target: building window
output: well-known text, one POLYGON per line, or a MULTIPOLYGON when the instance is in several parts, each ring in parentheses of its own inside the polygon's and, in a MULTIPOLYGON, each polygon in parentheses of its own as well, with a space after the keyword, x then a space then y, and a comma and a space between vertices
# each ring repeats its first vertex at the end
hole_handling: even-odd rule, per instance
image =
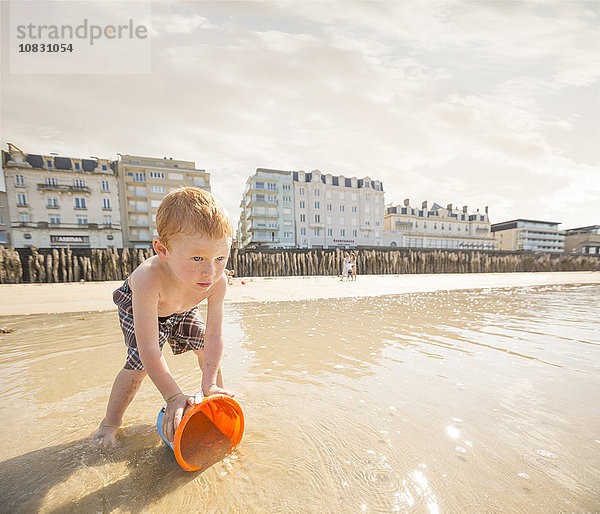
POLYGON ((314 192, 315 196, 320 196, 320 190, 318 189, 317 188, 314 192))
POLYGON ((291 200, 291 196, 287 195, 284 195, 283 197, 283 201, 286 202, 290 202, 291 200))
POLYGON ((320 203, 319 201, 315 201, 314 204, 315 208, 318 209, 320 208, 320 203))
POLYGON ((104 218, 104 224, 107 225, 112 225, 112 216, 110 215, 105 215, 104 218))
POLYGON ((302 209, 306 208, 305 207, 305 201, 300 201, 299 203, 299 207, 302 209))
POLYGON ((22 193, 17 193, 17 205, 20 206, 27 206, 27 201, 26 194, 22 193))
POLYGON ((0 225, 4 225, 5 224, 5 220, 3 215, 1 213, 0 216, 0 225))
POLYGON ((53 167, 53 161, 51 160, 46 160, 46 162, 47 168, 52 169, 53 167))
POLYGON ((103 205, 103 209, 108 210, 110 210, 111 209, 110 198, 103 198, 102 201, 103 205))
POLYGON ((356 206, 352 206, 352 212, 355 213, 357 212, 357 208, 356 206))
POLYGON ((304 189, 305 188, 301 187, 299 189, 299 195, 304 195, 304 189))
POLYGON ((135 172, 134 181, 137 182, 144 182, 146 181, 146 177, 144 172, 135 172))
POLYGON ((79 197, 75 197, 74 200, 74 205, 75 209, 86 209, 86 202, 85 198, 79 197))
POLYGON ((276 191, 277 190, 276 185, 276 183, 267 183, 267 186, 268 190, 272 191, 276 191))
POLYGON ((329 202, 327 205, 327 210, 330 211, 331 211, 331 205, 329 202))
POLYGON ((284 238, 288 239, 291 238, 292 238, 292 233, 290 232, 284 232, 284 238))
POLYGON ((59 204, 58 197, 52 197, 48 196, 47 198, 46 196, 46 205, 49 207, 59 207, 59 204))
POLYGON ((300 234, 304 236, 306 235, 306 227, 305 229, 304 227, 300 229, 300 234))
POLYGON ((344 205, 340 205, 339 208, 340 212, 344 212, 345 208, 345 206, 344 205))
POLYGON ((151 186, 151 192, 154 193, 159 193, 163 194, 167 191, 166 190, 164 186, 151 186))
POLYGON ((45 180, 45 184, 48 185, 57 185, 57 182, 56 178, 50 177, 46 177, 45 180))
POLYGON ((291 190, 291 188, 290 184, 283 184, 282 189, 285 190, 291 190))
POLYGON ((110 191, 109 182, 103 180, 101 183, 101 190, 104 192, 108 192, 110 191))
POLYGON ((77 172, 78 171, 80 170, 80 164, 78 163, 74 163, 74 168, 77 172))
POLYGON ((329 228, 327 230, 327 234, 328 236, 332 236, 333 234, 333 229, 329 228))
POLYGON ((379 227, 379 221, 376 221, 375 224, 376 227, 379 227))
POLYGON ((88 221, 88 220, 87 216, 77 216, 77 224, 80 225, 87 225, 88 221))
POLYGON ((25 186, 24 176, 22 175, 15 175, 16 186, 25 186))
POLYGON ((320 215, 318 214, 317 213, 314 217, 314 219, 316 223, 320 223, 320 215))
POLYGON ((107 167, 106 165, 102 165, 102 169, 103 171, 107 171, 107 167))
POLYGON ((27 213, 22 213, 21 212, 20 217, 21 222, 29 222, 30 220, 30 215, 27 213))
POLYGON ((264 182, 255 182, 255 188, 258 189, 263 190, 265 189, 264 184, 264 182))
POLYGON ((320 229, 316 228, 318 229, 314 229, 314 236, 319 236, 320 234, 320 229))
POLYGON ((305 222, 306 220, 306 215, 304 214, 300 214, 300 222, 305 222))
POLYGON ((357 237, 357 230, 353 229, 355 230, 352 230, 352 235, 353 237, 357 237))
POLYGON ((58 215, 50 215, 49 219, 49 223, 53 225, 57 225, 60 224, 60 216, 58 215))
POLYGON ((73 179, 73 185, 76 187, 81 188, 85 187, 85 185, 84 180, 78 179, 73 179))
POLYGON ((160 179, 164 179, 165 177, 165 176, 164 172, 157 172, 151 171, 150 174, 150 178, 160 179))

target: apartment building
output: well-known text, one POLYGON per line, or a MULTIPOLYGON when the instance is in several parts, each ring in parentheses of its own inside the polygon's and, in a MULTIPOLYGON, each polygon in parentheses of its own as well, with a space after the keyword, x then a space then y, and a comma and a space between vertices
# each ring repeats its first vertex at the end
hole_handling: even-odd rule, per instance
POLYGON ((237 240, 240 246, 251 248, 291 248, 296 247, 292 172, 287 171, 258 168, 254 174, 248 178, 240 206, 241 212, 238 228, 237 240))
POLYGON ((569 229, 565 231, 564 250, 567 254, 568 253, 596 254, 600 255, 600 224, 591 226, 569 229))
POLYGON ((383 185, 381 181, 366 177, 359 179, 355 177, 335 176, 315 170, 311 172, 298 171, 292 172, 293 182, 297 246, 303 248, 353 248, 357 246, 378 246, 382 244, 384 196, 383 185))
POLYGON ((482 212, 477 211, 469 213, 468 206, 464 206, 460 210, 449 203, 445 208, 435 203, 429 208, 427 201, 422 202, 420 207, 412 206, 409 199, 405 199, 402 205, 391 205, 386 206, 384 218, 384 239, 387 246, 418 248, 474 249, 493 250, 497 244, 490 231, 490 224, 488 216, 488 207, 482 212))
POLYGON ((564 244, 565 237, 564 232, 558 229, 559 223, 536 220, 516 219, 491 225, 491 231, 498 244, 498 250, 516 250, 537 251, 559 253, 564 251, 564 244))
POLYGON ((0 161, 0 245, 6 246, 11 244, 10 239, 10 228, 7 197, 6 190, 6 183, 3 168, 3 157, 0 161))
POLYGON ((123 219, 123 246, 130 248, 151 248, 153 237, 157 235, 156 226, 156 212, 165 194, 180 187, 187 186, 194 186, 210 192, 210 174, 202 169, 196 169, 195 163, 190 161, 176 160, 169 158, 155 158, 118 154, 117 170, 119 179, 121 212, 123 219))
POLYGON ((3 169, 5 174, 7 203, 10 217, 11 244, 16 247, 82 247, 103 248, 122 247, 122 239, 118 187, 114 162, 96 157, 88 159, 25 153, 9 142, 7 151, 2 152, 3 169))

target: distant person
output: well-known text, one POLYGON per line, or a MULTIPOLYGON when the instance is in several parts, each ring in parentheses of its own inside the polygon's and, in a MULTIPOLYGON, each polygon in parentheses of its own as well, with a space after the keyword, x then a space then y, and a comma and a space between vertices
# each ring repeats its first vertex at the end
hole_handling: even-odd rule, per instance
POLYGON ((235 275, 235 271, 233 270, 224 269, 227 280, 227 284, 229 285, 233 285, 233 276, 235 275))
POLYGON ((350 272, 349 273, 351 277, 351 280, 356 280, 356 256, 354 252, 350 252, 350 260, 349 264, 350 268, 350 272))
POLYGON ((348 252, 347 251, 344 255, 342 274, 340 278, 342 282, 345 276, 348 280, 349 278, 349 274, 351 273, 350 262, 350 256, 348 252))
POLYGON ((173 377, 162 354, 163 345, 168 341, 175 355, 191 350, 197 355, 199 366, 202 371, 202 395, 207 396, 219 393, 234 396, 224 389, 220 367, 224 342, 222 330, 224 302, 227 280, 224 271, 230 251, 233 233, 231 221, 224 207, 212 194, 194 187, 183 187, 166 195, 159 206, 156 218, 158 237, 152 241, 156 255, 142 262, 113 294, 127 348, 127 360, 114 381, 105 416, 94 437, 105 447, 115 444, 115 435, 122 422, 125 411, 137 392, 144 377, 148 374, 166 402, 162 430, 167 439, 173 441, 175 431, 187 407, 193 404, 193 397, 184 394, 173 377), (208 304, 206 325, 198 312, 197 305, 206 299, 208 304))

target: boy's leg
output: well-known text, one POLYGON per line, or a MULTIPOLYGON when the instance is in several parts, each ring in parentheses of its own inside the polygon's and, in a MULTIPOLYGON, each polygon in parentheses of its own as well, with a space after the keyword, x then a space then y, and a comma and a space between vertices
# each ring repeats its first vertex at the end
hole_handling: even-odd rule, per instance
MULTIPOLYGON (((199 366, 201 371, 203 371, 204 359, 203 348, 201 348, 197 350, 193 350, 196 355, 197 355, 199 366)), ((224 387, 221 369, 220 367, 217 374, 216 384, 217 386, 222 388, 224 387)))
POLYGON ((107 445, 114 444, 116 431, 122 423, 123 415, 137 392, 143 380, 147 374, 145 370, 131 370, 123 368, 119 373, 114 381, 108 403, 105 417, 101 423, 98 430, 95 435, 96 440, 101 440, 107 445))

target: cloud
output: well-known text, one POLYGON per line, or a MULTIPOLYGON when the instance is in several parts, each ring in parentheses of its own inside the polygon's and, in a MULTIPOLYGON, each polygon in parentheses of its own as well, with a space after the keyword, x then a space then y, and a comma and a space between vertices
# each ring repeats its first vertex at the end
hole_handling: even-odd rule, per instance
POLYGON ((213 188, 236 219, 246 178, 258 167, 311 170, 317 168, 326 173, 373 177, 384 181, 387 202, 400 202, 404 197, 482 208, 489 204, 492 219, 549 216, 572 226, 597 223, 597 191, 593 178, 598 175, 598 100, 597 5, 588 3, 454 2, 215 2, 153 3, 153 72, 149 75, 121 76, 3 76, 2 136, 27 151, 116 157, 116 152, 191 160, 211 172, 213 188), (575 208, 560 198, 562 188, 580 206, 575 208))

